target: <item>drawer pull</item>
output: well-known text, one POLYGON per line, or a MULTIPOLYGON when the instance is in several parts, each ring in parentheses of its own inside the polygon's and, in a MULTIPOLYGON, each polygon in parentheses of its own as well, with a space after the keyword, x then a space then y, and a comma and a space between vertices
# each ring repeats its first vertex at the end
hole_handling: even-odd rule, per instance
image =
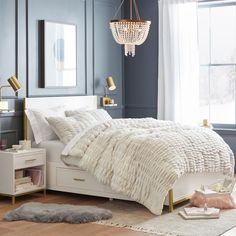
POLYGON ((84 182, 85 180, 86 179, 77 178, 73 178, 74 181, 84 182))
POLYGON ((25 163, 30 162, 36 161, 38 159, 28 159, 30 160, 25 160, 25 163))

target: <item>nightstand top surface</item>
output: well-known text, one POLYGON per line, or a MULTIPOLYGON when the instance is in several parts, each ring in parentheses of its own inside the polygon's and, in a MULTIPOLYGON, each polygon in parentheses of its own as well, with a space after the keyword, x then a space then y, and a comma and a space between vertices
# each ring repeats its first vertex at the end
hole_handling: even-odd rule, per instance
POLYGON ((0 157, 1 155, 1 154, 10 155, 21 155, 35 153, 41 152, 45 152, 46 150, 42 148, 32 148, 28 150, 11 151, 4 151, 0 150, 0 157))

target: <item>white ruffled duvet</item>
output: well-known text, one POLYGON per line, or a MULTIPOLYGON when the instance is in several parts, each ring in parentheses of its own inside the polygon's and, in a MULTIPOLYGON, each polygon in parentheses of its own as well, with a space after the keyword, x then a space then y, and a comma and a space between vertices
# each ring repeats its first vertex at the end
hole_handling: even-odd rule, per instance
POLYGON ((186 173, 209 172, 221 172, 225 174, 231 175, 233 170, 233 153, 220 136, 210 129, 194 127, 184 126, 168 121, 162 121, 149 118, 144 119, 123 119, 111 120, 93 127, 78 135, 68 144, 63 153, 62 159, 66 164, 80 167, 90 172, 102 183, 108 185, 114 190, 122 193, 128 196, 134 200, 146 206, 153 213, 158 215, 161 214, 164 200, 169 191, 178 178, 186 173))

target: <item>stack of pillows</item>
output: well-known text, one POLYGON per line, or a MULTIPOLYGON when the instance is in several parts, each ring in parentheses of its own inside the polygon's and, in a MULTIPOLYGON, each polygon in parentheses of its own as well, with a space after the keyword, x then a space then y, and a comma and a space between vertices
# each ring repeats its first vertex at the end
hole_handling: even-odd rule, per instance
POLYGON ((30 123, 36 144, 38 144, 44 141, 60 139, 66 145, 76 134, 85 130, 95 125, 112 119, 110 115, 103 109, 85 110, 86 109, 69 110, 65 110, 65 108, 61 106, 43 110, 35 109, 29 109, 25 111, 27 117, 30 123))

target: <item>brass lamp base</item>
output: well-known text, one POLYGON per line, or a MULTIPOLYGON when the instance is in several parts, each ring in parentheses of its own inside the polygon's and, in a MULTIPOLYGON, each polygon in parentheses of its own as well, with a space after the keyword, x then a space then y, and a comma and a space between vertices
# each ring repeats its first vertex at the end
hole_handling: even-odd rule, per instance
POLYGON ((105 106, 111 104, 112 104, 112 99, 109 97, 102 97, 101 100, 102 105, 105 106))

